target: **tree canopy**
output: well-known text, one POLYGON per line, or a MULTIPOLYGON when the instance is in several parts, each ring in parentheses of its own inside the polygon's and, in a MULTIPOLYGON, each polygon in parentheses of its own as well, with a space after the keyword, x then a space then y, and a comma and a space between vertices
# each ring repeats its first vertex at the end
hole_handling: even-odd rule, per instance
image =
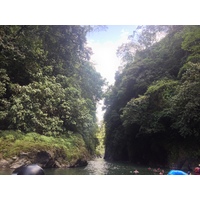
POLYGON ((128 160, 143 163, 157 163, 166 164, 173 161, 184 158, 200 158, 200 152, 196 149, 200 144, 199 136, 200 126, 200 110, 199 87, 200 81, 199 77, 200 73, 199 68, 199 47, 200 26, 139 26, 131 37, 130 42, 122 45, 118 51, 119 56, 123 57, 124 63, 122 70, 116 73, 116 77, 115 84, 108 89, 105 98, 105 102, 106 112, 104 117, 106 134, 105 142, 106 146, 105 159, 112 160, 128 160))
POLYGON ((88 26, 58 26, 15 26, 0 26, 0 58, 1 62, 0 67, 0 130, 20 130, 26 133, 31 132, 36 132, 42 135, 58 137, 62 135, 79 134, 83 137, 89 149, 93 151, 96 144, 95 132, 97 127, 96 122, 96 104, 102 97, 102 88, 104 84, 104 80, 89 61, 92 50, 87 47, 86 34, 93 28, 88 26))

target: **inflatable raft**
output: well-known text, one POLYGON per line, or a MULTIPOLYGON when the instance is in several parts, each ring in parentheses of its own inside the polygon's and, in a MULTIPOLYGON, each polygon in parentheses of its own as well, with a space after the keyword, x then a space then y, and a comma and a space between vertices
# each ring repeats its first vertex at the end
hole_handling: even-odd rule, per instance
POLYGON ((167 174, 170 175, 189 175, 183 171, 179 170, 172 170, 167 174))

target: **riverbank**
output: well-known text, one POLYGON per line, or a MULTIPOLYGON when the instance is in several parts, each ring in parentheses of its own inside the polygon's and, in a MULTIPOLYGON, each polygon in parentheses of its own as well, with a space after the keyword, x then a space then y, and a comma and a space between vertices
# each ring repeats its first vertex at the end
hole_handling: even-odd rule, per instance
POLYGON ((85 166, 89 163, 87 161, 91 159, 91 156, 87 149, 83 140, 81 136, 77 134, 72 134, 64 137, 51 137, 42 135, 35 133, 29 133, 25 134, 21 132, 17 131, 0 131, 0 144, 1 148, 0 153, 0 168, 9 168, 14 169, 22 165, 30 164, 32 163, 36 163, 44 168, 55 168, 76 167, 85 166))

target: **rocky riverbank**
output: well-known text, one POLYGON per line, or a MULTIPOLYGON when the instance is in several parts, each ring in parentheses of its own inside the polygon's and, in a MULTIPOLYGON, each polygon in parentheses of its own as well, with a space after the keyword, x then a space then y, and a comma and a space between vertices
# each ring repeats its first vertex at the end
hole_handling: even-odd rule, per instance
POLYGON ((20 132, 12 131, 2 131, 0 134, 0 168, 9 168, 14 169, 20 167, 21 165, 36 164, 40 165, 43 168, 53 168, 78 167, 87 165, 87 161, 91 159, 91 155, 86 147, 85 143, 80 135, 76 134, 71 135, 67 137, 63 136, 64 137, 49 137, 37 134, 38 133, 29 133, 25 134, 20 132))
POLYGON ((18 156, 14 156, 9 158, 1 158, 0 161, 0 168, 9 168, 14 169, 19 167, 23 165, 27 165, 30 164, 35 163, 39 165, 43 168, 57 168, 74 167, 78 167, 85 166, 88 164, 87 160, 89 159, 85 157, 69 160, 68 161, 67 157, 63 156, 62 152, 56 151, 52 151, 48 150, 50 151, 41 151, 25 152, 21 152, 18 156))

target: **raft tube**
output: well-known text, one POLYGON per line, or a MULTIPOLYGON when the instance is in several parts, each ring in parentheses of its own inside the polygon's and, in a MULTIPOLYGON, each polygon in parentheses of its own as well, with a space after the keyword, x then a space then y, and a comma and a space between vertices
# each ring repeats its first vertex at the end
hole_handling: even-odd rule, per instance
POLYGON ((44 171, 41 167, 36 164, 29 164, 31 165, 27 165, 21 166, 17 168, 13 171, 12 175, 45 175, 44 171))
POLYGON ((172 170, 167 174, 170 175, 189 175, 183 171, 179 170, 172 170))

